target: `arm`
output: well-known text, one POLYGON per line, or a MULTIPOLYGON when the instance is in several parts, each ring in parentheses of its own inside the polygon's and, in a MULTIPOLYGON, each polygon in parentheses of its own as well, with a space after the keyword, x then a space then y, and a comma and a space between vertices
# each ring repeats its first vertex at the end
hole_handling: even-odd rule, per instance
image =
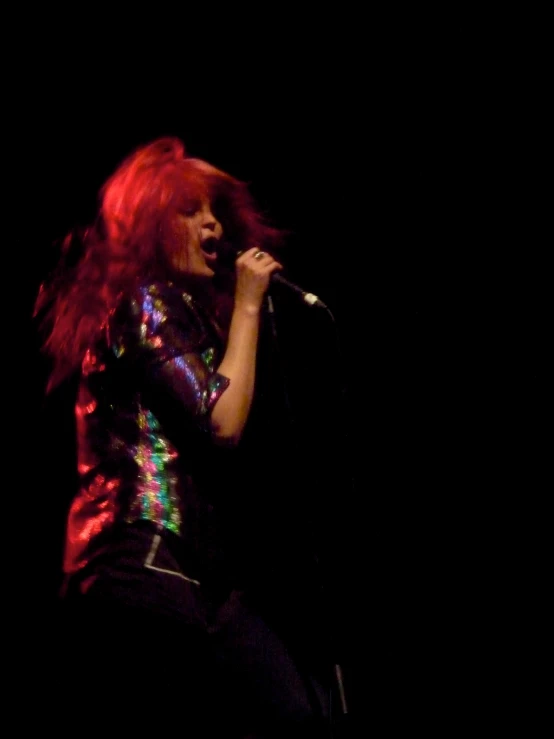
POLYGON ((227 343, 219 365, 215 364, 210 347, 214 346, 205 333, 205 323, 192 304, 184 303, 180 293, 155 284, 141 288, 130 298, 121 302, 112 315, 108 328, 108 342, 121 365, 121 381, 125 386, 136 383, 148 407, 163 424, 164 430, 177 446, 195 428, 210 435, 216 443, 231 445, 238 443, 246 423, 253 398, 260 314, 271 273, 281 265, 268 255, 258 260, 253 258, 258 249, 250 249, 238 258, 236 264, 237 275, 234 306, 227 343))
POLYGON ((150 411, 161 425, 164 433, 179 449, 183 443, 188 447, 193 439, 212 435, 210 415, 213 407, 229 384, 229 379, 218 373, 217 368, 223 353, 220 337, 203 309, 187 294, 167 283, 154 282, 139 286, 130 294, 123 297, 112 313, 107 328, 107 343, 115 356, 110 390, 114 404, 132 396, 138 397, 143 410, 150 411))
POLYGON ((261 310, 265 293, 269 284, 271 274, 282 266, 266 253, 261 259, 254 258, 259 249, 253 248, 241 255, 236 262, 237 278, 234 305, 227 344, 223 360, 216 371, 230 380, 229 385, 214 404, 211 415, 212 434, 216 440, 226 444, 237 444, 241 437, 251 408, 255 381, 257 348, 261 310))

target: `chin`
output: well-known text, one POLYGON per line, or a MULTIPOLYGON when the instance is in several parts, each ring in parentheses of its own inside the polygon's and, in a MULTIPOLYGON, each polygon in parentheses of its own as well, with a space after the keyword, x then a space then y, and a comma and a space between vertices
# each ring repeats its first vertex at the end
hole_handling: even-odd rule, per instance
POLYGON ((210 267, 206 266, 205 267, 190 271, 188 274, 193 277, 200 279, 211 279, 215 276, 215 272, 210 267))

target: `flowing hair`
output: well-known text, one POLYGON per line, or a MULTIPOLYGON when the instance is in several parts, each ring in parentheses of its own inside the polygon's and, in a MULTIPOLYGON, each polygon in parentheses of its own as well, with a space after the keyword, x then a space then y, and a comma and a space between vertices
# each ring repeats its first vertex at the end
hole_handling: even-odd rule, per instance
POLYGON ((222 225, 225 239, 237 252, 255 246, 278 251, 283 242, 285 232, 272 226, 258 207, 245 183, 201 160, 187 156, 183 142, 176 137, 163 137, 138 148, 125 159, 100 189, 98 211, 94 222, 84 229, 73 229, 62 241, 59 261, 52 273, 41 285, 35 304, 34 314, 45 336, 42 347, 53 363, 46 389, 47 394, 79 368, 87 348, 92 344, 119 296, 143 280, 170 280, 176 278, 172 256, 184 250, 183 236, 175 227, 176 215, 204 196, 208 198, 215 216, 222 225))

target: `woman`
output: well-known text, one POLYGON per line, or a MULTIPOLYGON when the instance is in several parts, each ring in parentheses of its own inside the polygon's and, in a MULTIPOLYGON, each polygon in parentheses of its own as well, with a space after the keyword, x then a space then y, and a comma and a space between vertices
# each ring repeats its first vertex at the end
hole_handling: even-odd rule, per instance
POLYGON ((274 257, 283 235, 266 223, 244 184, 205 162, 187 156, 181 140, 164 137, 134 151, 101 188, 98 219, 83 235, 66 238, 61 263, 39 293, 36 309, 48 328, 45 349, 54 359, 48 391, 78 372, 76 416, 79 488, 69 508, 65 546, 63 647, 68 705, 101 724, 122 723, 144 729, 149 722, 158 727, 162 716, 174 715, 187 736, 312 736, 325 729, 327 710, 325 691, 301 671, 283 642, 245 602, 233 576, 225 514, 237 493, 233 483, 233 455, 246 427, 253 401, 261 314, 271 275, 282 266, 274 257))

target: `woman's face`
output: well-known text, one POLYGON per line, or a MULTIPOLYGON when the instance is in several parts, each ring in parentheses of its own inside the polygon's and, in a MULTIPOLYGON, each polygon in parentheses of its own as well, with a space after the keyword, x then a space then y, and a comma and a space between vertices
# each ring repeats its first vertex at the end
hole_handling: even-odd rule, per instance
POLYGON ((183 213, 179 213, 177 217, 177 226, 179 233, 183 234, 185 248, 175 257, 174 266, 180 270, 196 276, 213 277, 215 264, 217 260, 216 242, 222 237, 223 229, 221 224, 212 213, 210 203, 207 197, 203 197, 190 205, 183 213))

